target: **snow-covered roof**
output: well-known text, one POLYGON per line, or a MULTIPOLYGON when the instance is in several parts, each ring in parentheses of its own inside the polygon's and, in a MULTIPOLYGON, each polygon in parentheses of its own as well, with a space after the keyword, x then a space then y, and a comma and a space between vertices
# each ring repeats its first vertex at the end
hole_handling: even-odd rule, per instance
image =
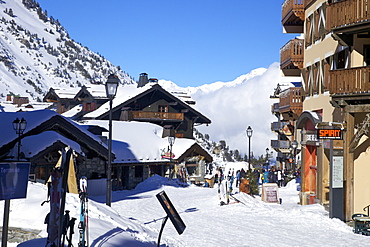
POLYGON ((61 114, 66 117, 70 117, 70 118, 74 116, 78 113, 82 111, 83 107, 82 104, 79 104, 73 107, 69 110, 61 114))
MULTIPOLYGON (((167 159, 163 159, 161 155, 169 150, 169 143, 167 138, 162 138, 163 127, 154 124, 141 122, 134 122, 112 121, 112 137, 113 141, 112 146, 113 152, 116 157, 113 163, 124 163, 147 162, 170 161, 167 159)), ((189 149, 189 148, 197 142, 193 139, 177 138, 173 146, 172 151, 175 159, 179 157, 189 149)), ((103 127, 107 129, 109 128, 108 121, 100 120, 89 120, 84 122, 85 125, 95 125, 103 127)))
POLYGON ((11 101, 4 101, 0 102, 0 112, 8 112, 27 111, 32 111, 46 109, 50 107, 53 103, 45 102, 32 102, 24 104, 23 104, 20 106, 19 106, 11 101))
POLYGON ((0 137, 1 135, 0 142, 0 147, 12 141, 17 138, 17 134, 15 132, 13 128, 12 123, 16 118, 20 119, 23 118, 27 121, 27 125, 24 134, 28 132, 29 130, 33 129, 42 123, 48 120, 54 116, 59 114, 55 112, 50 110, 37 110, 39 111, 23 112, 0 112, 0 137))
POLYGON ((81 87, 78 87, 74 88, 53 88, 54 91, 56 95, 58 95, 59 98, 68 99, 73 99, 78 92, 79 92, 80 88, 81 87))
POLYGON ((21 152, 27 152, 34 155, 41 151, 42 147, 47 147, 58 141, 70 146, 77 152, 81 152, 80 146, 77 142, 77 136, 75 140, 71 140, 57 133, 51 133, 52 131, 41 130, 35 131, 36 128, 55 117, 61 117, 55 120, 59 125, 60 120, 63 120, 66 129, 76 131, 76 133, 74 134, 81 133, 80 138, 85 138, 86 145, 90 147, 99 149, 100 151, 107 150, 107 145, 102 142, 100 138, 70 119, 62 116, 55 112, 50 110, 37 110, 39 111, 23 112, 0 112, 0 149, 14 141, 18 136, 13 129, 12 123, 16 118, 20 119, 24 118, 27 122, 26 130, 24 132, 24 137, 22 140, 22 148, 21 152))
MULTIPOLYGON (((131 85, 121 85, 117 88, 117 92, 115 97, 112 101, 112 106, 113 108, 132 98, 141 93, 149 89, 150 87, 149 85, 139 88, 138 89, 136 85, 133 84, 129 84, 131 85)), ((87 118, 91 118, 93 119, 109 111, 109 106, 110 102, 108 101, 102 105, 96 110, 89 113, 84 116, 87 118)))
MULTIPOLYGON (((95 98, 107 98, 106 93, 105 85, 103 84, 92 84, 88 85, 85 85, 87 91, 95 98)), ((120 84, 119 88, 121 86, 120 84)))
MULTIPOLYGON (((46 131, 37 135, 31 136, 26 137, 22 139, 22 143, 20 152, 25 154, 25 158, 30 158, 36 155, 47 148, 51 146, 58 141, 70 147, 77 153, 82 153, 81 146, 77 143, 53 131, 46 131)), ((17 148, 15 147, 10 151, 9 156, 17 157, 17 148)))

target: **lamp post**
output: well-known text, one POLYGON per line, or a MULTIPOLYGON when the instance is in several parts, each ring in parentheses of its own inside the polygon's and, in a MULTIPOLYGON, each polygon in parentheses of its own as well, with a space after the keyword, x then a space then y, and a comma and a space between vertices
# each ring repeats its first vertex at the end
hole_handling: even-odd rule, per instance
POLYGON ((175 138, 177 137, 174 136, 168 136, 168 141, 170 145, 170 167, 169 180, 173 179, 172 178, 172 172, 173 168, 172 165, 173 167, 172 162, 172 148, 175 142, 175 138))
POLYGON ((111 177, 112 155, 112 101, 116 94, 119 82, 119 78, 116 75, 112 74, 108 76, 108 79, 105 85, 106 91, 106 95, 109 99, 110 103, 109 114, 109 130, 108 151, 108 157, 107 176, 107 182, 106 201, 106 205, 111 206, 111 200, 112 186, 111 177))
POLYGON ((247 131, 246 129, 247 136, 249 140, 248 158, 248 170, 251 171, 251 163, 250 165, 251 160, 250 155, 251 157, 251 150, 250 152, 251 146, 251 139, 253 131, 254 130, 250 127, 252 126, 248 126, 247 131))
MULTIPOLYGON (((8 236, 9 214, 10 208, 10 199, 6 199, 4 203, 4 210, 3 223, 2 242, 2 247, 6 247, 7 246, 8 236)), ((18 140, 17 159, 19 162, 20 158, 20 154, 21 140, 21 136, 24 132, 26 128, 27 124, 27 122, 23 117, 20 121, 18 117, 12 122, 13 128, 18 136, 18 140)))
POLYGON ((20 158, 20 156, 21 138, 20 138, 23 133, 25 130, 27 125, 27 121, 23 118, 20 120, 17 118, 12 122, 13 128, 18 136, 18 143, 17 158, 18 162, 20 158))
POLYGON ((296 154, 296 150, 298 146, 298 142, 295 140, 291 143, 291 147, 293 148, 293 171, 295 174, 296 166, 296 159, 295 161, 296 154))
POLYGON ((267 168, 266 166, 267 170, 269 167, 269 148, 266 148, 266 164, 267 168))

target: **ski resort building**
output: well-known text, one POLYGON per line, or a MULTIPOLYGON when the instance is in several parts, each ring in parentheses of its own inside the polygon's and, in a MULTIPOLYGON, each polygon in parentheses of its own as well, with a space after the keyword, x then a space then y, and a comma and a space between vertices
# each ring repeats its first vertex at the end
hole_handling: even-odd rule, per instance
POLYGON ((281 57, 280 67, 285 76, 300 76, 302 80, 301 95, 303 102, 303 110, 294 123, 294 139, 298 141, 301 152, 301 185, 300 200, 302 204, 319 203, 328 207, 330 216, 348 221, 354 213, 364 213, 364 209, 370 204, 370 184, 366 175, 370 169, 366 158, 369 154, 369 147, 368 124, 370 120, 369 90, 370 77, 368 71, 370 53, 369 18, 366 10, 370 7, 368 1, 352 0, 339 0, 335 1, 319 0, 309 0, 301 1, 285 0, 282 7, 282 24, 285 33, 297 33, 297 38, 289 41, 280 51, 281 57))
MULTIPOLYGON (((193 139, 193 129, 195 124, 210 124, 210 120, 192 108, 186 101, 194 101, 189 97, 177 97, 165 90, 156 83, 152 85, 148 84, 138 88, 135 84, 122 86, 113 103, 113 122, 112 169, 113 189, 130 189, 154 174, 169 176, 169 172, 173 170, 195 183, 204 181, 206 166, 212 162, 212 157, 193 139), (168 141, 169 135, 176 138, 171 147, 168 141)), ((99 179, 107 177, 107 168, 108 152, 107 148, 108 110, 104 85, 92 85, 74 89, 50 89, 44 99, 47 103, 43 106, 56 111, 46 110, 35 111, 19 106, 22 112, 16 112, 16 106, 12 104, 11 112, 7 112, 7 107, 0 113, 2 129, 8 134, 9 138, 2 138, 0 145, 0 161, 8 162, 20 159, 31 162, 31 172, 33 181, 44 182, 49 178, 51 170, 55 165, 60 155, 59 151, 68 146, 75 150, 75 160, 77 177, 85 176, 89 179, 99 179), (20 119, 24 118, 28 123, 27 128, 22 136, 17 136, 12 127, 12 123, 16 118, 20 119), (17 157, 18 141, 22 142, 19 148, 20 157, 17 157)))

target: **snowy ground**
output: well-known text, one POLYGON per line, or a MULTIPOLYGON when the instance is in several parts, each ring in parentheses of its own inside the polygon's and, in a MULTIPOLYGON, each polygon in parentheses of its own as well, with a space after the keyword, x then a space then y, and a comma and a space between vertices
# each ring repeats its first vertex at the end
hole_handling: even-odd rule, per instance
MULTIPOLYGON (((370 237, 354 234, 351 227, 336 219, 329 219, 328 214, 321 205, 299 206, 298 201, 298 196, 295 183, 290 183, 287 187, 279 189, 279 195, 282 199, 282 204, 269 204, 262 202, 258 196, 254 198, 244 194, 237 195, 244 203, 234 203, 219 207, 217 188, 208 188, 192 186, 184 188, 180 187, 164 178, 155 176, 140 184, 135 190, 128 191, 114 192, 113 197, 112 208, 107 207, 104 203, 106 197, 94 197, 89 202, 89 242, 92 247, 102 246, 106 247, 115 246, 156 246, 158 235, 165 213, 155 195, 164 190, 179 213, 186 226, 184 233, 179 235, 169 219, 166 224, 162 235, 161 246, 186 246, 190 247, 199 246, 352 246, 370 246, 370 237)), ((46 187, 41 184, 29 183, 27 199, 11 200, 10 226, 42 230, 41 236, 46 237, 44 218, 49 209, 49 205, 40 206, 46 197, 46 187)), ((79 200, 77 195, 68 194, 66 208, 71 211, 72 216, 78 218, 79 208, 79 200)), ((45 238, 19 244, 9 243, 9 247, 18 246, 22 247, 39 246, 44 246, 45 238)), ((76 226, 73 244, 77 247, 78 237, 76 226)), ((0 205, 3 209, 3 201, 0 205)))

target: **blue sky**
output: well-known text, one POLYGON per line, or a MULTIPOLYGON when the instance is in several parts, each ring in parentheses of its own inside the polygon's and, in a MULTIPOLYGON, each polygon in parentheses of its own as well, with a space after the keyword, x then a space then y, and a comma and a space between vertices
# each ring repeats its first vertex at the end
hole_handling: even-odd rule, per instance
POLYGON ((282 46, 297 35, 283 34, 281 23, 281 6, 283 1, 274 0, 266 1, 244 0, 109 0, 105 1, 97 0, 38 0, 43 10, 48 10, 48 15, 58 19, 67 30, 71 38, 103 56, 137 80, 140 73, 145 72, 151 77, 172 81, 182 87, 208 84, 218 81, 230 82, 241 75, 249 73, 253 69, 262 67, 267 68, 274 62, 280 62, 279 51, 282 46))

